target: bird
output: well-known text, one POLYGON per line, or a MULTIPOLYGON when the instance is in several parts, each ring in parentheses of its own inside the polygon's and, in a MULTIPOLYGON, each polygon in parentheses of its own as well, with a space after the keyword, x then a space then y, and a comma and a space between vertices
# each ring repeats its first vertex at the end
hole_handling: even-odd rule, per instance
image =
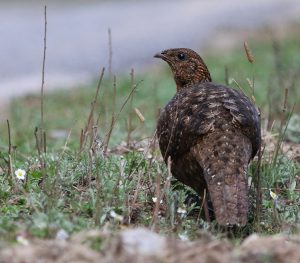
POLYGON ((209 70, 199 54, 189 48, 174 48, 165 50, 154 55, 155 58, 159 58, 167 62, 171 69, 176 85, 176 92, 174 96, 160 112, 157 124, 157 136, 161 153, 167 165, 170 160, 171 173, 175 178, 193 189, 203 198, 206 192, 212 205, 216 221, 220 226, 242 226, 247 225, 249 205, 247 170, 250 162, 258 152, 261 144, 260 115, 259 111, 254 104, 242 91, 213 82, 209 70))

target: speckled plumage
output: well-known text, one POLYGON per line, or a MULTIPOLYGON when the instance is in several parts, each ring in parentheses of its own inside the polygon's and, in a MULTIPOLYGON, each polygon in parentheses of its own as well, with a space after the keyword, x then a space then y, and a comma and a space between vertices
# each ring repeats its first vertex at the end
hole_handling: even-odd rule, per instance
POLYGON ((177 93, 161 112, 157 126, 157 134, 161 151, 165 161, 171 156, 171 170, 174 177, 191 187, 201 195, 207 189, 213 205, 215 216, 220 225, 243 225, 247 224, 248 203, 247 168, 250 161, 256 154, 260 146, 260 123, 258 111, 248 98, 241 91, 211 82, 210 74, 204 62, 197 53, 189 49, 168 49, 154 56, 161 58, 169 64, 172 70, 177 87, 177 93))

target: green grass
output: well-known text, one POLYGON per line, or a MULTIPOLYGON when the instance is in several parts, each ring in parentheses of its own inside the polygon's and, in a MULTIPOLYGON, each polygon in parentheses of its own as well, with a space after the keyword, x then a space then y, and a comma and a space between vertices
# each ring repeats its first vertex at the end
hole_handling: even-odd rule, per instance
MULTIPOLYGON (((205 231, 209 230, 218 235, 222 234, 214 224, 210 225, 201 219, 199 203, 187 207, 184 202, 190 191, 178 183, 168 180, 168 172, 161 158, 157 146, 152 139, 158 112, 175 93, 175 85, 168 67, 147 74, 135 76, 135 81, 138 85, 132 97, 132 108, 130 101, 121 109, 132 88, 130 76, 118 76, 116 83, 116 96, 114 101, 113 80, 106 78, 102 83, 92 125, 99 119, 95 134, 89 125, 86 143, 80 151, 80 131, 86 127, 97 84, 96 81, 88 86, 52 92, 45 95, 45 127, 47 142, 46 153, 38 154, 34 133, 35 127, 41 127, 40 118, 40 98, 36 94, 16 99, 10 105, 10 121, 12 144, 12 153, 8 155, 8 138, 7 127, 4 123, 0 127, 0 247, 15 241, 17 233, 26 232, 30 236, 52 239, 61 228, 71 233, 86 229, 108 227, 117 231, 124 225, 146 226, 167 234, 174 233, 187 235, 192 239, 197 237, 200 225, 205 231), (101 145, 109 130, 112 116, 118 116, 109 146, 113 151, 105 154, 101 145), (20 167, 28 172, 25 182, 16 180, 13 171, 20 167), (132 124, 129 144, 125 148, 120 146, 120 142, 127 140, 130 120, 132 124), (141 111, 145 118, 143 123, 134 112, 135 107, 141 111), (162 203, 158 205, 153 201, 153 197, 161 197, 162 203), (180 207, 188 213, 182 215, 176 211, 180 207)), ((274 53, 271 43, 261 42, 251 44, 255 60, 254 65, 248 62, 242 49, 234 50, 223 55, 203 54, 215 82, 224 83, 224 66, 228 67, 230 79, 234 79, 245 92, 251 95, 252 91, 246 80, 255 78, 255 98, 262 111, 263 120, 270 118, 280 124, 281 119, 287 116, 281 112, 284 88, 289 88, 288 113, 300 97, 300 81, 298 77, 291 77, 295 72, 299 72, 300 58, 299 46, 300 40, 291 38, 280 43, 281 49, 274 53), (279 76, 286 79, 282 88, 279 76), (274 62, 280 58, 280 66, 274 62)), ((259 171, 261 186, 258 191, 255 187, 257 180, 257 160, 254 161, 249 170, 249 176, 254 182, 251 187, 251 207, 248 226, 240 231, 236 236, 241 238, 250 233, 255 232, 266 234, 276 233, 284 230, 290 232, 298 231, 300 194, 298 190, 300 168, 299 164, 280 153, 277 159, 273 153, 265 152, 259 171), (255 199, 258 193, 262 195, 262 206, 258 213, 255 199), (279 196, 276 202, 270 196, 270 189, 279 196)), ((294 114, 300 112, 299 105, 295 105, 294 114)))

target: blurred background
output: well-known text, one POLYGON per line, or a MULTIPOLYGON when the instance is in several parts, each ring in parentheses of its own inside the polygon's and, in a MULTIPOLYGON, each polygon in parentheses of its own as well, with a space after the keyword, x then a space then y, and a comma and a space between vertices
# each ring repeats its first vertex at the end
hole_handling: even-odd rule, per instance
POLYGON ((277 29, 275 31, 285 31, 286 25, 299 20, 300 16, 300 0, 248 0, 240 1, 236 0, 166 1, 48 1, 13 1, 0 1, 0 34, 1 38, 0 51, 0 97, 1 103, 14 96, 30 92, 38 92, 40 88, 43 51, 44 5, 47 5, 47 13, 48 17, 45 86, 47 90, 83 84, 96 77, 102 66, 108 67, 108 28, 111 28, 112 44, 112 72, 117 73, 129 73, 133 66, 136 72, 143 72, 159 62, 153 59, 153 54, 163 49, 174 47, 186 47, 193 48, 200 52, 203 47, 211 47, 225 50, 233 45, 240 44, 247 38, 249 29, 259 28, 266 26, 277 29), (230 33, 234 29, 239 30, 239 36, 233 37, 230 33))

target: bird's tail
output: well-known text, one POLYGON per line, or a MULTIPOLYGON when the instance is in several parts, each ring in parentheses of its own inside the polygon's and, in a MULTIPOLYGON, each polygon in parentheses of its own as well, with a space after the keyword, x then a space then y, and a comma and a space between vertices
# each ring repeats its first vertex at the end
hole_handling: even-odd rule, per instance
POLYGON ((208 190, 213 206, 215 215, 218 223, 225 226, 230 225, 243 225, 247 224, 248 204, 247 169, 249 161, 251 157, 252 147, 250 141, 242 134, 233 134, 229 132, 225 134, 215 133, 208 134, 197 145, 193 147, 193 154, 203 168, 208 190))

